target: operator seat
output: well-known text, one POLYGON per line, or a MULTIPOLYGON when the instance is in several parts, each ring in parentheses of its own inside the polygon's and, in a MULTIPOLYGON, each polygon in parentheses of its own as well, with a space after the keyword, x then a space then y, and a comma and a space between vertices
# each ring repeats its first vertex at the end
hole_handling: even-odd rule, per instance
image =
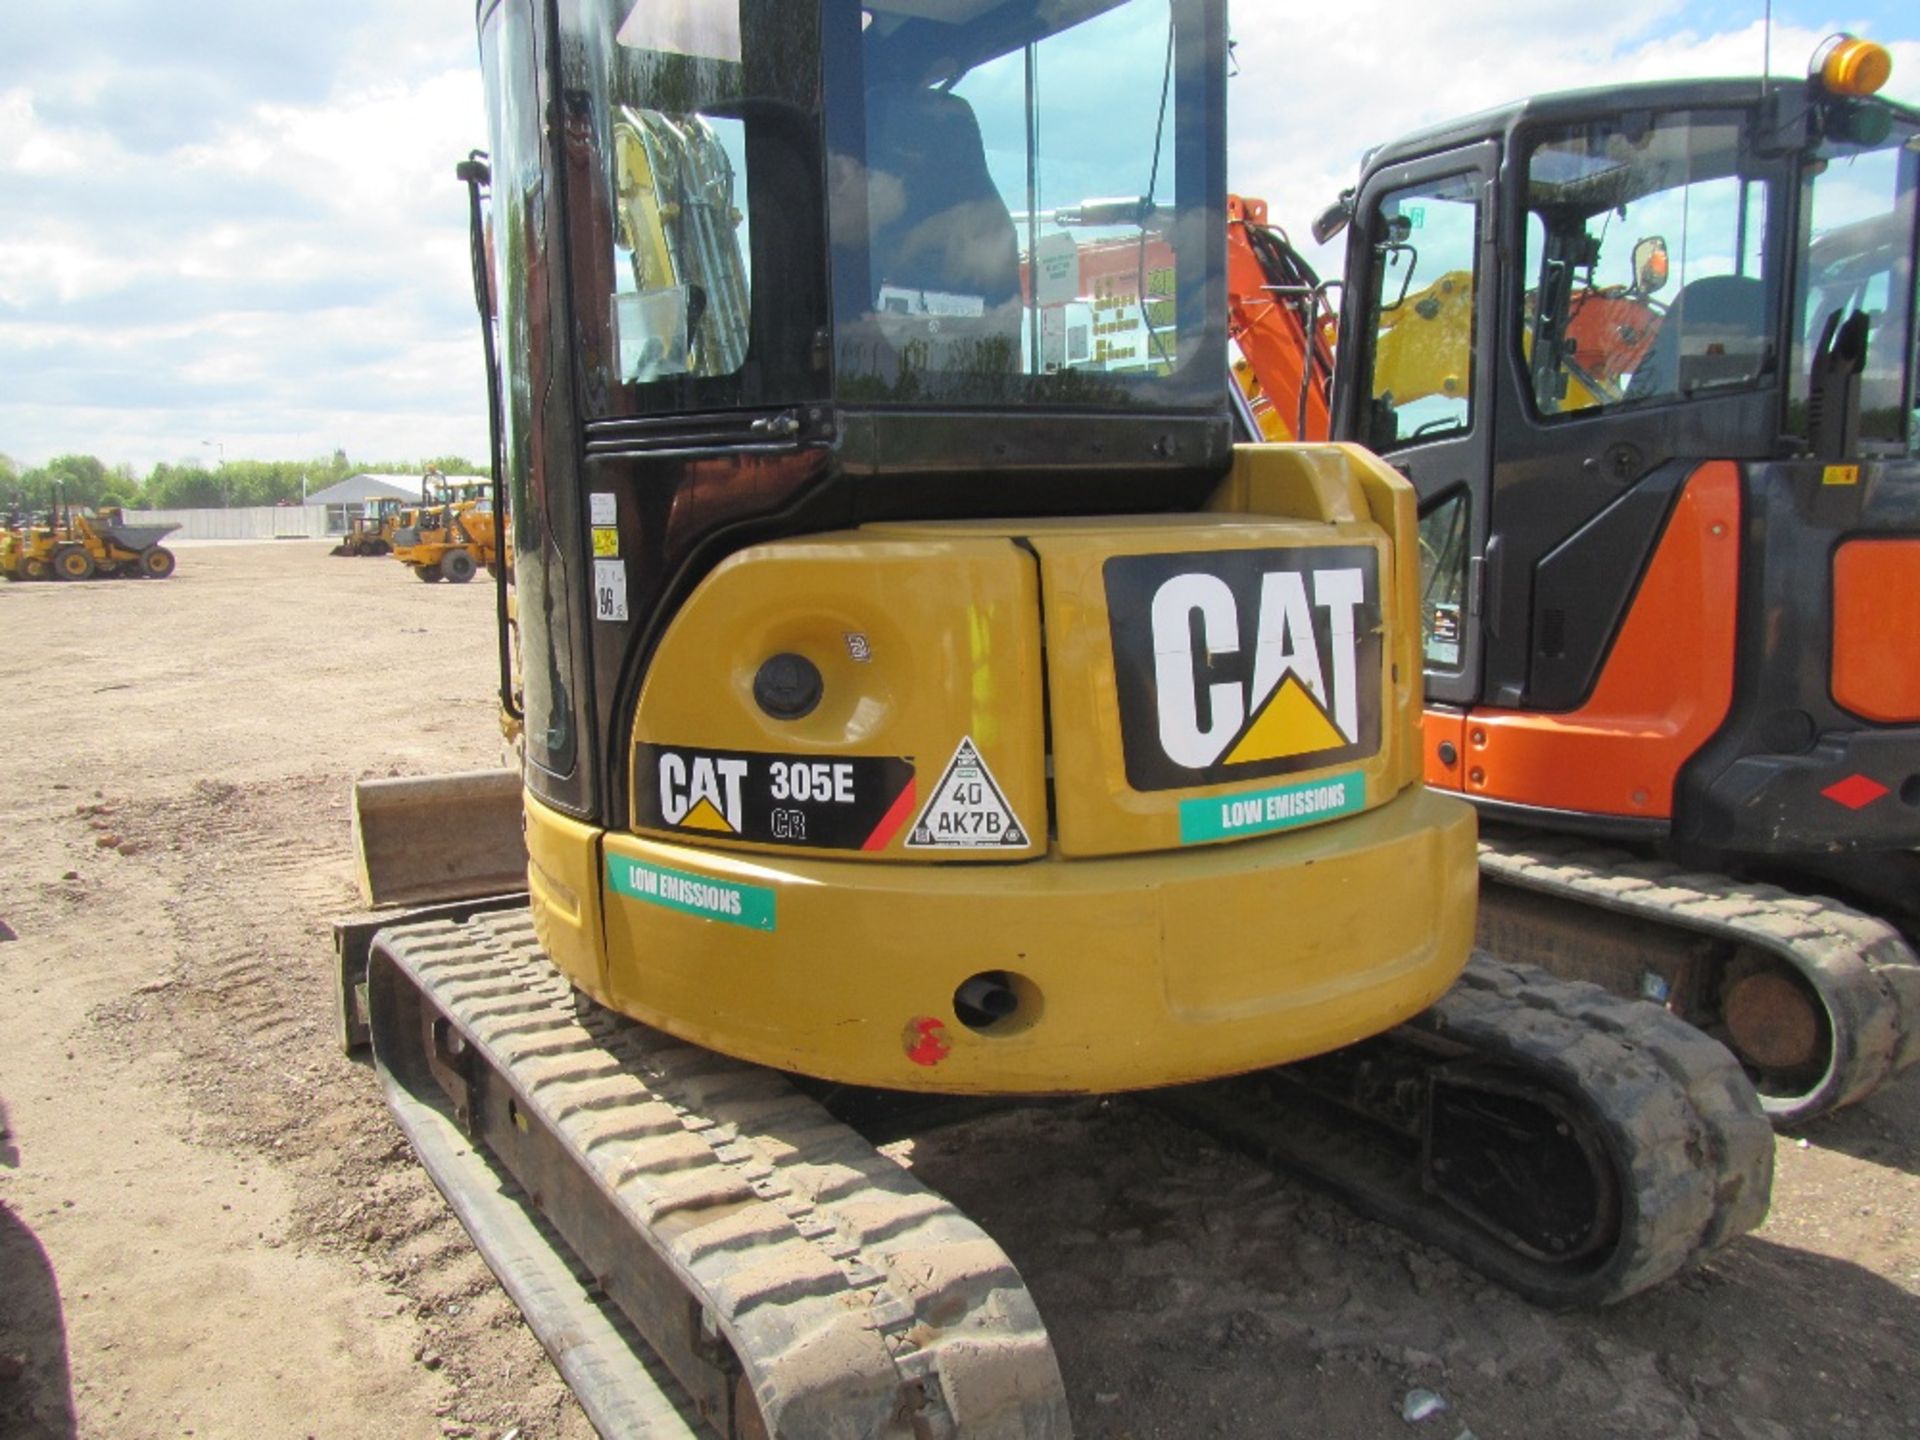
POLYGON ((1673 394, 1696 385, 1745 380, 1759 374, 1765 366, 1769 345, 1765 284, 1750 276, 1718 275, 1699 278, 1684 285, 1666 311, 1653 342, 1626 389, 1627 399, 1642 399, 1673 394))
MULTIPOLYGON (((884 84, 869 91, 867 147, 870 283, 877 309, 882 287, 966 302, 978 299, 989 330, 1019 336, 1021 283, 1017 236, 1012 217, 989 172, 979 125, 969 104, 958 95, 914 85, 884 84)), ((952 301, 928 298, 928 308, 952 301)))

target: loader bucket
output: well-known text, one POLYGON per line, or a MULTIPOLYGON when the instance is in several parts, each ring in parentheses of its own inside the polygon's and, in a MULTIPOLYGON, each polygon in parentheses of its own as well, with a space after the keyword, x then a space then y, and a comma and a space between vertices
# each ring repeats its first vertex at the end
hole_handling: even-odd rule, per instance
POLYGON ((521 778, 516 771, 503 769, 430 776, 363 780, 354 786, 352 822, 362 895, 371 906, 430 903, 521 891, 526 887, 527 854, 523 835, 521 778))

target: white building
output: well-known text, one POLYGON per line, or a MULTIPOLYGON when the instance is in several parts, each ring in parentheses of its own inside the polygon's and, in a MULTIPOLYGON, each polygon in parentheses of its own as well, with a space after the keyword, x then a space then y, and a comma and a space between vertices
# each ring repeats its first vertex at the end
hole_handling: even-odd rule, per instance
POLYGON ((306 497, 306 507, 325 507, 324 534, 343 535, 348 531, 352 519, 366 513, 370 504, 376 500, 398 499, 410 504, 418 503, 422 496, 422 476, 408 474, 362 473, 351 476, 306 497))

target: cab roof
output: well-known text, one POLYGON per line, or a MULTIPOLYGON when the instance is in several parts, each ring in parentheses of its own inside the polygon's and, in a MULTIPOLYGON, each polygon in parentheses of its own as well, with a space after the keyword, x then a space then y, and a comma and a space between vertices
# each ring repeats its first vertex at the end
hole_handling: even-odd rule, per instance
MULTIPOLYGON (((1666 111, 1690 108, 1728 108, 1756 104, 1762 96, 1764 83, 1757 77, 1743 78, 1691 79, 1589 88, 1532 96, 1414 131, 1368 152, 1361 167, 1367 171, 1483 140, 1505 138, 1521 126, 1565 124, 1636 109, 1666 111)), ((1773 77, 1764 86, 1766 94, 1797 97, 1803 103, 1811 103, 1813 86, 1807 79, 1773 77)), ((1877 96, 1872 102, 1886 106, 1898 117, 1920 125, 1920 110, 1877 96)))

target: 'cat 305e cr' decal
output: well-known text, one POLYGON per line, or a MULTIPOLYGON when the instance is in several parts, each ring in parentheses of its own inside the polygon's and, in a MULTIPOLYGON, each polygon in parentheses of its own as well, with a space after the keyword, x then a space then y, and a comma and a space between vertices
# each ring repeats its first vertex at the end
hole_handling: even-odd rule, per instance
POLYGON ((1380 745, 1381 644, 1377 553, 1367 546, 1335 546, 1111 557, 1104 568, 1128 781, 1138 791, 1186 788, 1316 768, 1373 755, 1380 745))
POLYGON ((641 742, 635 752, 636 819, 642 827, 762 844, 848 850, 885 850, 913 813, 916 770, 906 757, 812 756, 657 745, 641 742))

